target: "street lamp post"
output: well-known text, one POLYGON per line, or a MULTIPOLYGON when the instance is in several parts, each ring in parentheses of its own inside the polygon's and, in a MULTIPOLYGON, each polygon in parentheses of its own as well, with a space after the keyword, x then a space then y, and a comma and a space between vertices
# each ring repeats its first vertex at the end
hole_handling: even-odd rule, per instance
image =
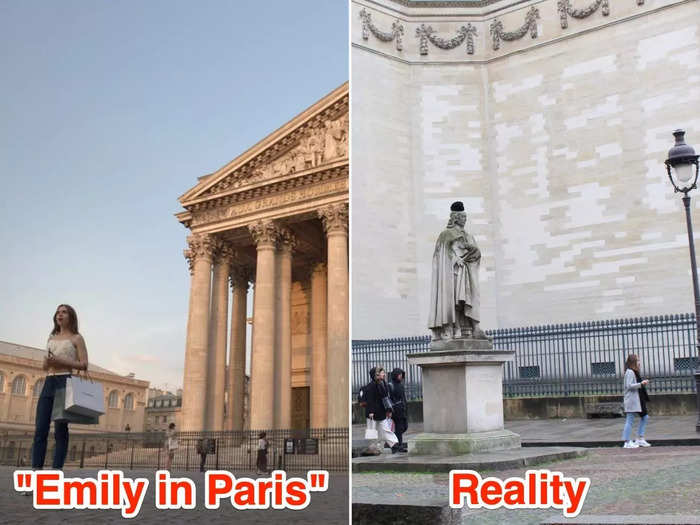
POLYGON ((698 419, 696 423, 696 431, 700 432, 700 293, 698 285, 697 268, 692 227, 689 192, 697 187, 698 171, 698 158, 693 147, 686 144, 684 139, 685 131, 677 130, 673 133, 676 143, 669 151, 668 158, 665 162, 669 178, 676 192, 682 192, 684 195, 682 199, 685 208, 691 265, 695 306, 696 332, 696 356, 694 376, 696 384, 696 396, 698 419))

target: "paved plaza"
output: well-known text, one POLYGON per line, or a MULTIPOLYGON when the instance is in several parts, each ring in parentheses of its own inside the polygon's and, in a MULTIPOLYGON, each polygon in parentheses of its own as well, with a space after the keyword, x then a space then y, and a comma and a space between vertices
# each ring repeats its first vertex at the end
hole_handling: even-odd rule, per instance
MULTIPOLYGON (((568 477, 590 477, 591 484, 580 516, 595 515, 641 516, 646 515, 669 515, 700 516, 700 448, 691 446, 681 447, 666 446, 640 449, 592 448, 586 457, 537 465, 537 467, 561 472, 568 477)), ((402 504, 415 504, 420 501, 431 503, 441 501, 448 502, 448 474, 353 473, 353 501, 402 504)), ((562 517, 562 512, 555 509, 491 510, 465 508, 462 512, 462 524, 538 524, 546 520, 562 517)), ((507 470, 481 472, 504 479, 512 476, 523 477, 527 467, 507 470)))
MULTIPOLYGON (((119 522, 145 524, 164 524, 195 523, 208 525, 237 523, 254 524, 282 523, 287 524, 317 523, 326 525, 348 524, 348 475, 331 474, 328 491, 321 493, 312 493, 310 505, 302 511, 282 510, 256 510, 238 511, 227 502, 223 502, 220 508, 214 511, 204 508, 203 496, 204 473, 190 471, 173 472, 171 477, 188 477, 195 482, 197 489, 197 507, 191 510, 157 510, 154 505, 154 472, 141 470, 124 470, 124 475, 131 478, 144 477, 150 480, 149 489, 138 517, 129 520, 123 519, 119 510, 35 510, 32 505, 32 499, 14 491, 12 478, 13 468, 2 466, 0 472, 0 524, 32 523, 37 524, 70 523, 74 525, 83 524, 97 525, 119 522)), ((65 477, 95 477, 98 471, 85 469, 83 470, 66 470, 65 477)), ((234 473, 238 477, 246 476, 255 477, 254 473, 234 473)))
MULTIPOLYGON (((695 431, 696 416, 658 416, 650 419, 645 436, 655 447, 623 450, 620 436, 624 423, 622 418, 600 419, 551 419, 506 421, 505 428, 520 434, 524 446, 575 446, 588 448, 584 457, 539 463, 530 467, 525 466, 488 470, 478 469, 483 476, 490 475, 505 479, 511 477, 523 477, 527 468, 546 469, 560 472, 569 477, 589 477, 592 483, 579 518, 620 516, 614 523, 642 523, 645 515, 655 523, 666 523, 657 517, 664 515, 700 517, 700 445, 700 434, 695 431)), ((447 505, 448 491, 448 473, 389 472, 380 473, 353 472, 353 502, 382 505, 383 512, 391 512, 386 505, 447 505)), ((550 520, 563 523, 574 520, 562 519, 562 512, 555 509, 492 510, 464 508, 461 515, 462 524, 538 524, 550 520)), ((358 450, 367 442, 363 439, 364 425, 353 425, 353 449, 358 450)), ((388 461, 393 456, 385 451, 381 458, 356 458, 353 462, 388 461)), ((406 437, 422 431, 422 424, 412 424, 406 437)))

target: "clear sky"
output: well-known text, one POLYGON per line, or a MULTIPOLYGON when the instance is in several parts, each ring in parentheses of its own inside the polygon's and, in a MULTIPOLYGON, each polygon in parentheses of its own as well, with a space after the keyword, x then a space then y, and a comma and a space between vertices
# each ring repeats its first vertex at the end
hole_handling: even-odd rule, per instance
POLYGON ((121 374, 132 373, 156 386, 182 386, 189 286, 189 275, 183 253, 187 231, 172 215, 180 210, 177 198, 195 184, 198 176, 213 172, 348 79, 347 1, 343 0, 115 1, 63 1, 0 0, 0 340, 43 348, 52 325, 51 318, 59 302, 75 306, 92 362, 121 374))

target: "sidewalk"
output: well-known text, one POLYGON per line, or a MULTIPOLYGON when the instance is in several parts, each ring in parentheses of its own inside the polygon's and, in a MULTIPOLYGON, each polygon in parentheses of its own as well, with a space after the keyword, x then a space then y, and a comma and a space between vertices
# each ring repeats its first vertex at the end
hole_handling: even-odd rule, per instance
MULTIPOLYGON (((621 436, 624 425, 624 418, 601 418, 599 419, 558 419, 512 420, 505 422, 505 428, 520 435, 523 446, 622 446, 621 436)), ((646 439, 655 446, 666 445, 684 446, 691 445, 700 445, 700 432, 696 432, 695 427, 697 416, 664 416, 650 417, 646 431, 646 439)), ((365 424, 353 425, 352 433, 353 449, 366 446, 364 436, 365 424)), ((411 435, 422 432, 423 423, 410 423, 408 431, 403 437, 410 439, 411 435)), ((639 419, 637 419, 632 431, 635 438, 639 419)))
MULTIPOLYGON (((134 523, 145 525, 191 523, 211 525, 236 523, 251 524, 283 524, 287 525, 313 523, 326 525, 347 524, 349 508, 348 475, 331 473, 327 492, 312 493, 310 505, 301 511, 287 510, 236 510, 228 500, 222 501, 219 509, 208 510, 204 505, 204 473, 193 471, 172 472, 172 477, 189 477, 196 485, 196 508, 191 510, 157 510, 154 504, 154 470, 124 470, 124 475, 129 478, 144 477, 150 481, 141 511, 134 519, 123 519, 119 510, 94 510, 86 509, 64 510, 37 510, 32 507, 32 499, 14 491, 12 473, 16 469, 0 465, 0 524, 13 524, 23 523, 42 524, 67 523, 74 525, 84 524, 89 525, 121 523, 129 524, 134 523)), ((91 469, 65 471, 65 477, 96 477, 98 471, 91 469)), ((255 478, 254 473, 236 473, 236 477, 248 476, 255 478)))

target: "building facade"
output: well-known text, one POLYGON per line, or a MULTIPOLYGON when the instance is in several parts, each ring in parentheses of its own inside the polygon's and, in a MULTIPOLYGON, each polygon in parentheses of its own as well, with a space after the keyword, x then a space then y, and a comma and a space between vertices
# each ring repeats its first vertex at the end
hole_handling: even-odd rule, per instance
POLYGON ((250 373, 250 429, 346 427, 348 419, 348 211, 348 84, 343 85, 222 168, 203 178, 179 199, 185 210, 176 217, 191 232, 185 254, 192 274, 186 348, 182 408, 182 430, 239 430, 244 428, 246 349, 246 316, 249 285, 253 283, 253 312, 250 373), (327 378, 335 370, 339 371, 330 383, 327 378))
POLYGON ((177 430, 181 427, 182 389, 180 389, 175 393, 152 388, 149 392, 148 400, 145 412, 144 432, 163 432, 167 430, 170 423, 175 423, 177 430))
MULTIPOLYGON (((43 360, 46 355, 46 350, 0 341, 0 432, 13 435, 24 433, 33 434, 37 402, 43 386, 46 373, 42 368, 43 360)), ((144 414, 147 396, 148 382, 136 379, 132 375, 121 376, 91 363, 88 370, 90 377, 103 385, 105 397, 105 414, 101 416, 98 425, 85 425, 71 424, 71 432, 123 432, 127 424, 132 432, 142 432, 144 427, 144 414)))
MULTIPOLYGON (((687 235, 681 198, 674 194, 663 164, 677 128, 686 129, 688 143, 700 146, 700 2, 679 0, 492 0, 466 1, 352 0, 351 9, 353 215, 353 339, 366 339, 427 334, 431 262, 437 234, 446 226, 451 201, 462 200, 468 213, 468 229, 474 233, 483 255, 481 267, 482 326, 488 329, 689 312, 693 306, 687 235)), ((697 226, 699 198, 694 198, 692 214, 697 226)))

